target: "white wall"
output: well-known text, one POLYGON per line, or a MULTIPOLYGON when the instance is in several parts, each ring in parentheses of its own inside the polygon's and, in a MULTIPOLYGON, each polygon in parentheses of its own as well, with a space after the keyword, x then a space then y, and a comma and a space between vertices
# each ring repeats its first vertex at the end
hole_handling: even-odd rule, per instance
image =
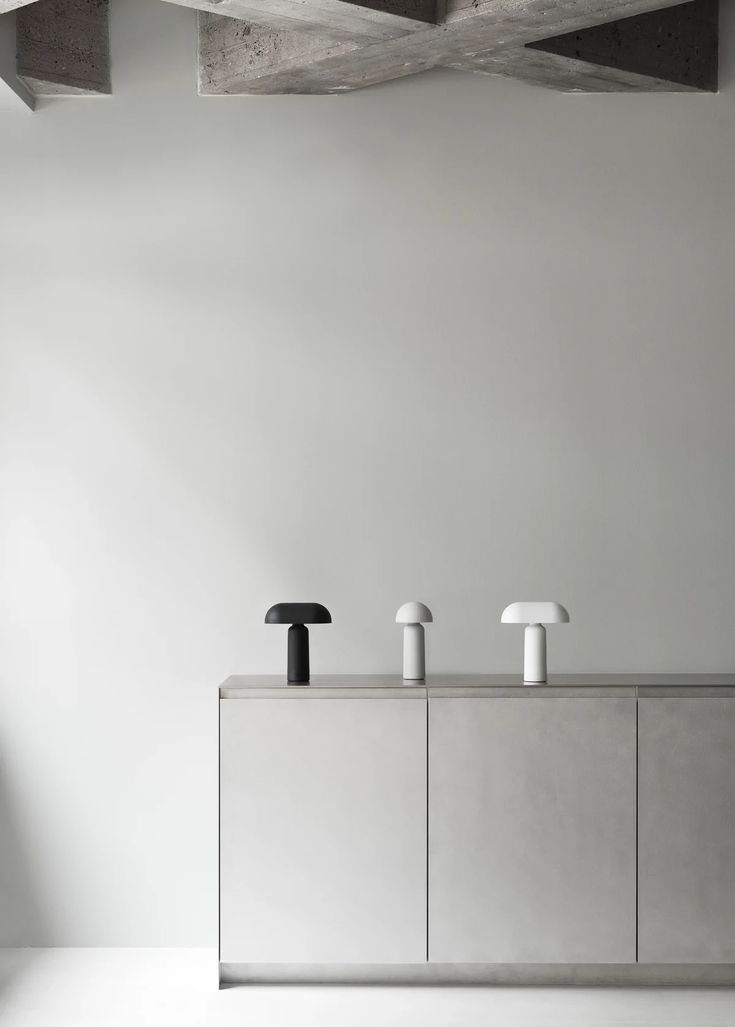
POLYGON ((196 98, 194 13, 152 0, 115 0, 112 25, 114 98, 44 103, 34 116, 3 116, 1 141, 0 561, 0 831, 6 906, 0 905, 0 942, 133 945, 214 943, 216 875, 216 686, 230 672, 282 670, 285 633, 262 623, 266 607, 281 599, 315 599, 331 607, 335 624, 312 631, 312 666, 319 672, 397 670, 401 635, 391 620, 399 602, 421 598, 435 610, 429 653, 432 670, 505 670, 521 666, 521 631, 499 626, 499 611, 511 599, 554 598, 568 604, 573 622, 550 635, 550 664, 556 670, 732 670, 735 663, 733 305, 735 109, 730 71, 735 35, 727 25, 722 95, 570 97, 460 73, 437 73, 338 98, 196 98))

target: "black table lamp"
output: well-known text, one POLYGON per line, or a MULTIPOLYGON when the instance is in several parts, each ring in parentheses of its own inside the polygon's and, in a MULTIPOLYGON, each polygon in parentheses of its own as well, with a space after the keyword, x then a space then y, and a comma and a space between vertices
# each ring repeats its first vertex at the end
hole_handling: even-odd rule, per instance
POLYGON ((288 639, 287 680, 291 683, 308 684, 310 675, 309 656, 309 633, 306 624, 328 623, 332 621, 329 611, 323 605, 316 603, 280 603, 271 607, 266 613, 265 624, 289 624, 288 639))

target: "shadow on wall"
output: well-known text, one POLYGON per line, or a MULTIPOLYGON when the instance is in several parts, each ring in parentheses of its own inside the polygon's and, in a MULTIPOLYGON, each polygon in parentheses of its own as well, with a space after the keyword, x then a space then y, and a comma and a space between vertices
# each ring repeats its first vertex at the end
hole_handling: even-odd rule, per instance
MULTIPOLYGON (((43 944, 44 933, 42 919, 33 891, 28 862, 19 838, 8 789, 7 775, 0 759, 0 948, 17 948, 43 944)), ((14 960, 0 965, 0 991, 5 987, 18 961, 14 960)))

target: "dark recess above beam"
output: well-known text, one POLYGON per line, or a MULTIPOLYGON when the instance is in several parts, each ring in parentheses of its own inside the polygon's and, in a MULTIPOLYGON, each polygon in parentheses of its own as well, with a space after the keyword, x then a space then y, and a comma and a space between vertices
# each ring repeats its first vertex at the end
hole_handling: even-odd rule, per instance
POLYGON ((594 65, 630 73, 703 91, 716 92, 718 87, 718 0, 693 0, 690 2, 526 44, 527 48, 594 65))

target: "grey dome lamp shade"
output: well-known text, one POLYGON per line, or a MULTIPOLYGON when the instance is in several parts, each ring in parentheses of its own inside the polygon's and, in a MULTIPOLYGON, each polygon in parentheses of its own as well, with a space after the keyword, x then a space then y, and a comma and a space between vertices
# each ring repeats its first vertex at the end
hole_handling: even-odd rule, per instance
POLYGON ((309 636, 307 624, 332 623, 331 615, 325 606, 317 603, 280 603, 270 607, 265 616, 265 624, 289 624, 287 666, 287 681, 296 684, 308 684, 310 676, 309 649, 309 636))

